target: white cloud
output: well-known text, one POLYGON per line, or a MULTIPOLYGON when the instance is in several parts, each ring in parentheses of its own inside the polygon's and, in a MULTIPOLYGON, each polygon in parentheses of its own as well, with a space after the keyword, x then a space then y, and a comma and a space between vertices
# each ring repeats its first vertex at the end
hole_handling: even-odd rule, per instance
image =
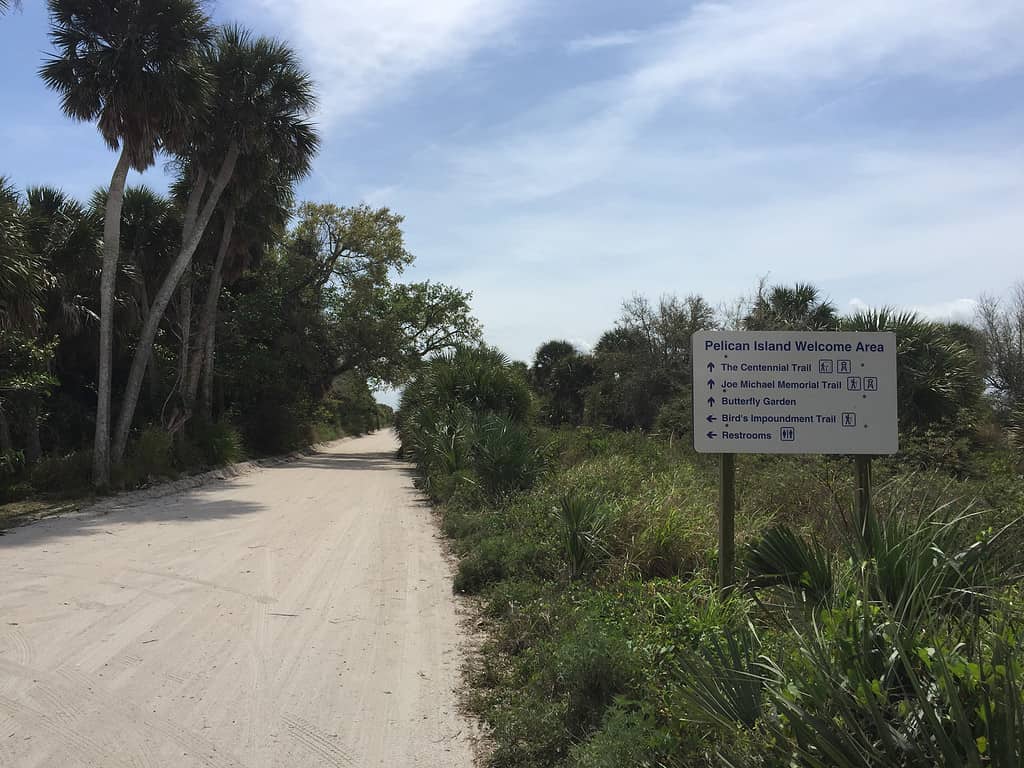
POLYGON ((386 98, 392 98, 421 75, 458 65, 483 47, 493 44, 525 10, 525 0, 344 0, 252 0, 301 52, 317 81, 321 97, 320 120, 328 124, 361 111, 386 98))
POLYGON ((636 291, 654 297, 666 292, 699 293, 716 305, 748 292, 760 274, 777 283, 812 282, 839 302, 851 295, 860 297, 848 307, 896 305, 935 319, 969 320, 974 304, 960 297, 982 294, 1020 278, 1019 213, 1024 206, 1024 168, 1020 149, 989 143, 988 148, 928 152, 918 149, 872 151, 853 145, 823 143, 816 146, 666 154, 633 150, 615 178, 559 198, 526 204, 480 203, 456 188, 439 199, 433 190, 405 190, 413 250, 438 277, 474 291, 474 305, 491 341, 524 360, 540 342, 552 337, 594 340, 615 322, 621 301, 636 291), (444 221, 444 212, 457 208, 465 214, 456 225, 444 221), (474 254, 473 258, 445 264, 442 259, 449 253, 474 254))
POLYGON ((1014 43, 1024 31, 1024 7, 1016 0, 899 0, 860 0, 854 3, 824 3, 819 0, 737 0, 733 2, 699 4, 676 28, 674 39, 650 63, 634 74, 631 86, 656 98, 674 94, 681 89, 697 92, 723 92, 730 100, 765 88, 786 87, 874 75, 922 74, 957 79, 984 77, 1020 66, 1024 59, 1024 49, 1014 43))
MULTIPOLYGON (((671 104, 684 102, 695 108, 720 108, 770 93, 787 95, 822 85, 858 83, 866 79, 918 75, 940 80, 962 81, 989 77, 1024 67, 1024 5, 1018 0, 862 0, 850 3, 809 0, 735 0, 698 4, 677 23, 651 32, 644 41, 644 54, 632 70, 621 76, 566 93, 562 103, 545 103, 511 128, 511 133, 497 141, 452 152, 453 162, 469 183, 478 182, 482 193, 501 199, 531 200, 557 194, 608 175, 633 145, 644 126, 671 104)), ((622 32, 622 41, 638 33, 622 32)))
MULTIPOLYGON (((959 298, 945 301, 921 304, 913 304, 897 307, 913 312, 922 317, 930 320, 950 322, 971 323, 975 318, 978 305, 977 300, 968 298, 959 298)), ((851 313, 872 309, 871 305, 858 298, 854 298, 849 301, 849 309, 851 313)))
POLYGON ((607 34, 597 35, 591 35, 575 39, 566 44, 566 48, 569 53, 585 53, 597 50, 631 46, 645 38, 645 33, 638 30, 624 30, 607 34))

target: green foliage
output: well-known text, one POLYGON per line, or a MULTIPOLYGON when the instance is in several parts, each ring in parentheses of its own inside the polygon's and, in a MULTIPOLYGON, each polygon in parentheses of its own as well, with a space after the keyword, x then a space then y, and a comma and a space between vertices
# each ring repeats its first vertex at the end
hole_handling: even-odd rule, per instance
POLYGON ((42 287, 40 279, 40 261, 38 255, 31 250, 26 240, 26 219, 21 199, 16 190, 5 177, 0 176, 0 332, 29 329, 34 326, 38 311, 37 301, 42 287))
POLYGON ((747 571, 747 583, 750 588, 757 589, 774 586, 782 586, 816 604, 823 604, 831 597, 834 585, 833 565, 831 555, 819 544, 805 540, 786 526, 777 526, 770 529, 750 545, 744 556, 744 565, 747 571))
POLYGON ((81 494, 91 486, 92 456, 90 451, 82 450, 59 456, 47 456, 32 466, 29 479, 32 488, 39 492, 55 494, 59 496, 73 496, 81 494))
POLYGON ((963 409, 975 407, 985 387, 979 373, 979 364, 973 350, 941 324, 922 320, 912 313, 884 308, 861 312, 843 321, 841 329, 852 331, 893 331, 897 338, 897 359, 898 407, 901 429, 908 430, 919 429, 955 420, 963 409))
POLYGON ((201 49, 212 39, 212 29, 199 4, 191 0, 157 0, 149 2, 130 0, 48 0, 51 25, 50 38, 57 49, 39 71, 45 83, 61 96, 61 107, 68 116, 79 121, 95 121, 105 141, 112 150, 124 144, 132 166, 141 171, 153 164, 158 146, 180 148, 193 120, 203 112, 210 87, 209 73, 200 58, 201 49))
POLYGON ((128 486, 172 477, 177 474, 174 468, 173 437, 161 428, 151 427, 141 431, 131 447, 123 472, 123 476, 118 478, 117 485, 128 486))
POLYGON ((565 341, 550 341, 541 346, 537 351, 530 373, 531 382, 542 398, 539 416, 542 422, 555 426, 562 424, 579 425, 583 420, 586 389, 593 384, 596 372, 592 358, 579 352, 573 345, 565 341))
POLYGON ((606 512, 598 502, 576 492, 571 491, 561 498, 558 509, 559 513, 559 530, 563 552, 568 568, 569 580, 579 579, 591 564, 598 559, 603 549, 601 540, 607 521, 606 512))
POLYGON ((749 573, 746 587, 724 602, 715 597, 715 465, 672 442, 607 430, 579 429, 551 433, 552 469, 531 488, 493 503, 483 493, 454 493, 443 508, 444 528, 460 558, 458 589, 481 595, 491 632, 473 675, 472 706, 490 724, 496 746, 492 766, 814 766, 1016 765, 1019 760, 1020 675, 1019 576, 1024 570, 1024 539, 1017 519, 1024 489, 1009 453, 993 454, 960 480, 933 473, 910 475, 898 460, 876 462, 876 517, 863 534, 850 522, 853 490, 849 463, 829 458, 741 457, 737 534, 749 573), (586 501, 567 519, 581 521, 601 508, 600 553, 584 570, 588 578, 565 579, 569 532, 585 544, 589 524, 566 525, 557 509, 572 495, 586 501), (960 496, 994 500, 999 510, 951 500, 960 496))
POLYGON ((595 383, 587 390, 585 402, 585 419, 588 424, 609 426, 621 429, 652 429, 662 407, 673 399, 689 399, 692 385, 690 354, 691 337, 694 332, 717 327, 715 312, 703 298, 692 295, 682 299, 672 296, 664 296, 656 307, 642 297, 637 296, 626 302, 616 328, 605 333, 594 347, 593 358, 595 383))
POLYGON ((472 466, 475 477, 486 494, 492 498, 499 498, 504 495, 530 487, 543 470, 546 462, 543 450, 535 445, 534 437, 528 429, 512 421, 508 416, 493 415, 478 419, 473 435, 472 466))
POLYGON ((200 420, 192 423, 188 440, 198 451, 203 465, 210 467, 222 466, 238 462, 244 457, 244 448, 241 434, 232 424, 225 419, 214 422, 207 422, 200 420))
POLYGON ((482 347, 460 349, 429 360, 404 390, 396 422, 404 454, 417 463, 423 488, 435 499, 448 499, 464 484, 476 484, 492 499, 531 485, 545 466, 545 456, 524 424, 532 412, 532 401, 527 383, 500 353, 482 347))
POLYGON ((573 745, 567 765, 573 768, 657 768, 677 764, 678 750, 674 740, 659 723, 656 714, 646 710, 634 702, 615 702, 608 710, 601 728, 588 740, 579 742, 573 745))
POLYGON ((763 283, 759 286, 750 312, 742 321, 744 330, 755 331, 786 330, 807 331, 837 330, 839 323, 835 305, 821 297, 819 290, 813 284, 797 283, 791 287, 779 285, 768 288, 763 283))
POLYGON ((693 428, 693 407, 692 396, 679 396, 667 402, 660 408, 653 427, 657 433, 677 439, 686 440, 692 436, 693 428))

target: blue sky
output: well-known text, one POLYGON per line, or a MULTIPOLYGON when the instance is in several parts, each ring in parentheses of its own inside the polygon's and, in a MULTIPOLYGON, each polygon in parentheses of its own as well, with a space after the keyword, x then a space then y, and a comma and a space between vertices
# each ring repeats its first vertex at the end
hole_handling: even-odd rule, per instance
MULTIPOLYGON (((502 0, 220 0, 211 10, 218 21, 234 20, 293 42, 320 86, 323 152, 299 193, 302 199, 387 205, 405 215, 408 244, 419 260, 410 277, 446 281, 470 290, 488 341, 523 360, 548 338, 565 337, 587 346, 615 322, 622 300, 633 294, 700 293, 714 303, 733 301, 765 274, 772 282, 813 281, 845 312, 862 305, 896 304, 937 317, 968 318, 980 293, 1001 294, 1023 276, 1021 239, 1024 198, 1024 6, 1019 0, 719 0, 713 3, 502 0)), ((0 18, 5 113, 0 128, 0 171, 18 184, 48 183, 82 197, 109 179, 114 160, 92 126, 70 123, 35 73, 48 47, 43 2, 25 0, 25 10, 0 18)), ((166 185, 158 168, 131 181, 166 185)))

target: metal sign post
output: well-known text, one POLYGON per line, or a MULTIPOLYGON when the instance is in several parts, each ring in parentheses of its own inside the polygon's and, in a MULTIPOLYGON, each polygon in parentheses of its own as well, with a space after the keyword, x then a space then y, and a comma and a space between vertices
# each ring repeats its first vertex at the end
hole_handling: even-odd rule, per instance
POLYGON ((842 454, 856 455, 857 489, 856 504, 859 524, 864 532, 870 512, 870 456, 897 453, 898 441, 896 386, 896 338, 894 333, 846 332, 753 332, 702 331, 693 335, 694 447, 698 452, 721 454, 719 545, 719 582, 724 591, 733 583, 734 551, 735 453, 842 454))
POLYGON ((735 454, 725 453, 720 455, 719 512, 719 586, 723 596, 731 591, 735 578, 735 454))
POLYGON ((868 530, 871 511, 871 458, 867 456, 855 456, 856 486, 855 493, 857 520, 861 539, 868 547, 871 541, 868 530))

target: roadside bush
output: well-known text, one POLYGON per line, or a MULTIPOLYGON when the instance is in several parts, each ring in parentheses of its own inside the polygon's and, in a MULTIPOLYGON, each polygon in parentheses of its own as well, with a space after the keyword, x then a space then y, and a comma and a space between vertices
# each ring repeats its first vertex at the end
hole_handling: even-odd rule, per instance
POLYGON ((91 488, 92 468, 92 452, 87 450, 74 452, 61 456, 46 456, 31 467, 29 481, 32 487, 40 492, 72 495, 91 488))
POLYGON ((527 491, 505 495, 495 504, 476 483, 463 485, 443 507, 444 527, 461 559, 459 588, 481 594, 491 634, 473 679, 472 707, 489 723, 497 746, 489 765, 512 767, 620 766, 774 768, 916 768, 935 765, 1018 766, 1017 726, 1023 636, 1017 576, 1024 571, 1024 481, 1009 450, 973 456, 974 472, 962 479, 940 471, 908 473, 905 462, 884 459, 875 463, 874 524, 860 537, 853 516, 853 467, 842 458, 741 457, 736 541, 748 574, 747 586, 721 601, 712 578, 717 554, 715 461, 656 438, 586 428, 541 433, 552 447, 551 469, 527 491), (571 557, 567 533, 585 547, 588 513, 567 527, 559 505, 574 494, 604 512, 597 559, 579 558, 585 578, 565 579, 571 557), (943 742, 958 758, 937 751, 943 742), (889 737, 908 750, 890 749, 889 737))
POLYGON ((501 353, 483 347, 462 349, 430 360, 404 390, 395 422, 402 446, 402 454, 417 464, 421 486, 434 501, 446 501, 466 485, 477 485, 487 497, 493 499, 530 486, 544 469, 544 455, 526 424, 533 411, 532 395, 523 375, 501 353))
POLYGON ((678 745, 671 735, 658 721, 655 715, 639 703, 627 700, 620 700, 613 704, 608 710, 601 728, 588 740, 580 742, 572 747, 567 765, 571 768, 661 768, 665 766, 682 766, 678 745))
POLYGON ((563 690, 567 705, 564 717, 565 729, 574 740, 581 740, 598 728, 606 712, 616 698, 628 694, 633 688, 637 674, 636 662, 625 639, 608 631, 608 627, 598 622, 585 622, 559 643, 554 660, 555 688, 563 690))
POLYGON ((214 467, 238 462, 243 458, 244 452, 241 434, 229 421, 223 420, 212 422, 198 422, 193 425, 190 437, 191 442, 199 449, 204 465, 214 467))
POLYGON ((473 434, 472 459, 473 471, 484 492, 491 498, 497 498, 513 492, 529 488, 544 469, 545 461, 543 449, 536 446, 534 438, 527 428, 518 425, 506 416, 491 416, 480 419, 473 434))
POLYGON ((530 541, 517 540, 511 536, 500 535, 479 540, 468 554, 460 560, 454 583, 455 591, 470 594, 478 593, 487 585, 512 577, 521 578, 535 577, 539 575, 544 558, 540 547, 530 541))
POLYGON ((131 445, 123 467, 116 471, 115 484, 120 487, 131 487, 156 480, 169 478, 176 475, 173 454, 173 436, 159 427, 152 426, 143 429, 131 445))
POLYGON ((674 441, 681 441, 688 446, 692 444, 693 420, 692 392, 688 391, 682 395, 678 396, 667 402, 660 408, 653 427, 657 433, 674 441))
MULTIPOLYGON (((771 530, 747 555, 751 586, 782 588, 798 610, 814 612, 814 621, 790 625, 785 646, 764 649, 749 630, 725 635, 683 662, 683 696, 689 719, 719 728, 721 756, 732 765, 771 765, 763 759, 742 761, 730 753, 729 735, 739 729, 761 728, 777 759, 794 766, 945 766, 1018 765, 1024 756, 1024 698, 1019 679, 1024 663, 1021 615, 1012 596, 1022 573, 1024 553, 1017 551, 1008 570, 996 565, 1006 529, 977 533, 977 515, 947 502, 928 511, 905 502, 885 515, 869 515, 863 532, 855 525, 848 533, 851 567, 838 576, 822 548, 783 528, 771 530), (737 652, 709 655, 706 648, 727 646, 737 652)), ((899 487, 889 499, 900 500, 899 487)))

